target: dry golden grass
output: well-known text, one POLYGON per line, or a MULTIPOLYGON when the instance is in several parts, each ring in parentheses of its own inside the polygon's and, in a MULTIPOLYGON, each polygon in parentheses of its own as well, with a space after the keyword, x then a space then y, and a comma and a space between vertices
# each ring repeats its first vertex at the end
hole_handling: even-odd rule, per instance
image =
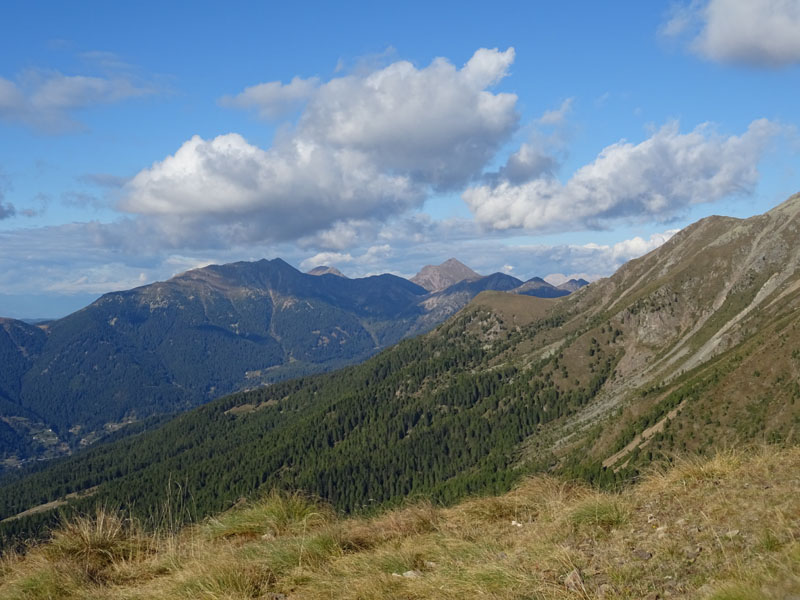
POLYGON ((330 509, 301 495, 273 494, 173 535, 145 535, 131 522, 106 512, 65 524, 48 544, 32 548, 24 556, 10 555, 0 560, 0 598, 34 600, 58 598, 153 600, 192 599, 330 599, 429 598, 462 600, 466 597, 503 599, 698 598, 709 600, 774 600, 800 596, 800 449, 763 449, 744 453, 727 450, 710 459, 683 459, 667 471, 655 471, 634 487, 613 495, 549 477, 531 478, 504 496, 472 499, 452 508, 438 508, 424 502, 366 518, 338 519, 330 509))

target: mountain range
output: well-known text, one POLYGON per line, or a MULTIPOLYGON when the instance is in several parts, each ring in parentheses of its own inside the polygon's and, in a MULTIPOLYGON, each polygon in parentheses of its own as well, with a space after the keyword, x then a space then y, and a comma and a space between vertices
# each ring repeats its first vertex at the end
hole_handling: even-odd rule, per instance
MULTIPOLYGON (((499 291, 483 291, 455 316, 426 335, 403 341, 360 364, 334 372, 291 380, 221 398, 149 430, 98 445, 37 470, 10 476, 0 490, 0 529, 7 535, 29 535, 52 521, 54 512, 41 509, 43 504, 85 511, 94 504, 131 506, 143 515, 155 514, 172 482, 179 481, 180 500, 192 502, 192 519, 226 509, 240 497, 275 488, 302 490, 321 496, 342 510, 358 511, 375 504, 392 504, 417 494, 448 503, 470 494, 506 490, 523 475, 544 471, 610 486, 634 480, 641 469, 655 461, 670 462, 685 453, 709 453, 720 446, 753 442, 791 443, 800 419, 800 194, 765 214, 746 219, 711 216, 684 229, 653 252, 625 264, 617 273, 563 298, 540 298, 499 291)), ((512 285, 502 275, 498 285, 512 285)))
MULTIPOLYGON (((209 266, 192 270, 166 281, 105 295, 87 307, 61 319, 37 325, 6 319, 0 321, 0 356, 5 367, 0 375, 0 463, 10 467, 32 459, 51 458, 91 444, 109 433, 152 416, 180 412, 236 390, 254 388, 291 377, 327 371, 362 360, 401 339, 427 331, 465 306, 476 294, 486 289, 524 289, 523 281, 498 273, 484 278, 453 258, 438 267, 427 266, 415 279, 454 283, 432 292, 402 277, 387 274, 351 280, 332 267, 317 267, 306 275, 280 259, 209 266)), ((551 287, 540 290, 540 294, 566 293, 551 287)))

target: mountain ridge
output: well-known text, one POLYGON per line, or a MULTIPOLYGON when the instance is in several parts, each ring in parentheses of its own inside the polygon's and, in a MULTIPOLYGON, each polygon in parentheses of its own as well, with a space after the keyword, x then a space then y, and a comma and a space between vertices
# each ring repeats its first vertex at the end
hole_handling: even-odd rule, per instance
POLYGON ((425 332, 463 307, 480 290, 511 285, 495 275, 473 281, 470 287, 449 288, 432 294, 409 280, 389 274, 354 279, 301 273, 281 258, 206 266, 179 274, 168 280, 104 295, 86 307, 66 317, 37 326, 7 320, 0 332, 0 352, 9 366, 0 377, 0 459, 9 467, 34 458, 53 457, 93 443, 111 431, 156 414, 181 411, 237 389, 250 389, 289 377, 330 370, 364 359, 403 338, 425 332), (13 341, 11 336, 34 335, 39 342, 29 351, 13 341))
MULTIPOLYGON (((603 485, 618 485, 632 479, 654 461, 670 462, 687 453, 707 453, 727 443, 792 443, 800 414, 800 289, 800 195, 777 211, 747 219, 707 218, 687 228, 658 249, 621 267, 614 275, 557 300, 487 290, 476 296, 465 309, 427 335, 404 341, 361 364, 334 373, 285 382, 217 400, 138 437, 96 447, 1 488, 0 518, 11 517, 40 502, 94 486, 94 498, 67 502, 80 511, 96 502, 126 504, 134 493, 141 509, 161 501, 159 493, 172 472, 181 472, 201 515, 224 509, 238 497, 273 487, 303 490, 321 496, 343 510, 354 510, 371 501, 391 504, 417 493, 448 503, 470 494, 505 490, 524 474, 546 471, 603 485)), ((3 526, 25 532, 35 523, 26 517, 3 526)))

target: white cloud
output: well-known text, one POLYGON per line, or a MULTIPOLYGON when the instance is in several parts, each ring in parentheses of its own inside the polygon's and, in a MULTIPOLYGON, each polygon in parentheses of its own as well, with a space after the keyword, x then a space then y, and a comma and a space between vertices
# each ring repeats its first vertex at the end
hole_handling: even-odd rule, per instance
POLYGON ((14 81, 0 77, 0 119, 8 121, 22 123, 47 133, 61 133, 79 128, 83 125, 72 116, 76 111, 93 106, 112 103, 155 92, 152 87, 137 84, 127 75, 114 75, 106 77, 100 77, 80 75, 65 75, 57 71, 30 69, 14 81))
POLYGON ((486 90, 505 76, 514 57, 514 49, 504 51, 480 49, 460 70, 441 57, 422 69, 402 60, 366 73, 346 75, 312 87, 307 80, 250 88, 235 98, 262 99, 261 109, 272 110, 275 98, 282 101, 293 87, 310 96, 295 128, 281 133, 272 148, 260 149, 233 132, 207 141, 195 135, 173 154, 143 170, 125 184, 120 209, 139 216, 161 232, 165 244, 207 244, 267 242, 316 237, 327 249, 342 250, 366 223, 382 221, 421 205, 430 192, 463 185, 478 175, 517 126, 516 96, 486 90))
POLYGON ((682 135, 676 122, 664 126, 648 139, 638 144, 622 141, 605 148, 593 162, 581 168, 564 184, 552 177, 543 176, 518 185, 508 181, 468 188, 462 196, 479 223, 494 229, 524 228, 531 231, 553 231, 603 227, 613 220, 668 220, 693 204, 715 201, 727 196, 751 192, 759 179, 757 165, 770 140, 780 131, 780 127, 764 118, 752 122, 743 135, 726 137, 716 134, 708 124, 682 135))
POLYGON ((419 205, 424 198, 422 190, 406 176, 379 172, 367 155, 345 149, 332 149, 302 140, 295 140, 279 149, 262 150, 250 144, 238 134, 228 134, 206 141, 197 136, 186 142, 175 154, 139 173, 123 188, 125 196, 119 207, 128 212, 158 218, 160 228, 171 229, 178 239, 191 240, 199 244, 210 229, 235 242, 293 239, 329 227, 337 220, 374 218, 381 219, 419 205))
POLYGON ((226 104, 243 106, 245 97, 254 105, 256 96, 269 95, 269 100, 257 105, 263 109, 272 108, 274 95, 284 96, 297 87, 310 100, 292 137, 332 148, 343 148, 368 154, 379 168, 406 173, 418 182, 444 188, 461 185, 477 174, 517 126, 516 95, 490 92, 486 89, 505 77, 514 58, 514 48, 501 52, 495 49, 479 49, 460 70, 443 58, 435 59, 428 67, 418 68, 406 61, 398 61, 382 68, 335 78, 321 85, 312 85, 296 79, 286 85, 275 82, 253 86, 233 99, 223 100, 226 104))
POLYGON ((598 251, 608 258, 615 269, 629 260, 643 255, 657 248, 667 241, 680 230, 672 229, 663 232, 652 234, 649 239, 645 239, 639 236, 610 245, 601 245, 589 243, 579 247, 591 251, 598 251))
POLYGON ((319 79, 314 77, 306 79, 295 77, 287 84, 276 81, 259 84, 245 88, 242 92, 234 96, 224 96, 219 102, 223 106, 234 108, 255 109, 263 119, 276 119, 297 108, 304 102, 310 98, 319 84, 319 79))
POLYGON ((715 61, 760 66, 776 67, 800 63, 800 2, 796 0, 709 0, 705 2, 694 1, 689 4, 678 7, 672 16, 662 27, 662 34, 669 36, 679 36, 691 33, 690 48, 701 56, 715 61))
POLYGON ((353 257, 350 253, 330 252, 321 252, 300 262, 300 268, 305 271, 312 269, 319 266, 336 266, 345 263, 350 263, 354 261, 353 257))
POLYGON ((490 92, 485 89, 506 76, 514 57, 513 47, 505 51, 479 49, 462 69, 456 69, 447 59, 437 58, 427 67, 419 69, 404 60, 365 75, 352 75, 334 79, 320 87, 309 103, 299 122, 298 135, 333 148, 344 148, 368 154, 379 168, 407 174, 419 183, 432 185, 439 189, 458 187, 477 175, 517 126, 516 95, 490 92))
POLYGON ((300 264, 301 269, 306 270, 319 266, 338 266, 342 264, 348 264, 351 270, 358 270, 358 276, 365 276, 376 273, 376 266, 379 272, 385 272, 390 268, 387 264, 391 259, 394 253, 393 249, 388 243, 366 247, 360 247, 356 253, 330 252, 320 252, 304 260, 300 264))
POLYGON ((571 110, 575 99, 570 97, 564 100, 558 109, 549 110, 544 113, 538 120, 539 123, 545 125, 561 125, 565 120, 567 115, 571 110))
POLYGON ((359 245, 366 239, 374 239, 381 226, 375 220, 355 219, 338 220, 327 228, 311 235, 300 238, 297 242, 301 248, 320 248, 339 251, 359 245))
POLYGON ((513 184, 519 184, 544 175, 552 175, 558 166, 557 160, 533 144, 523 143, 518 150, 510 155, 505 164, 495 173, 487 174, 486 179, 490 181, 499 181, 504 180, 513 184))

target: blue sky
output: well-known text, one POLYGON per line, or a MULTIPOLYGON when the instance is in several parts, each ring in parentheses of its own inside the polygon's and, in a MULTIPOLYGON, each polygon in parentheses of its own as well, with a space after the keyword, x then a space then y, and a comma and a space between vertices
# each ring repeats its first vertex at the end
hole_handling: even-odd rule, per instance
POLYGON ((302 269, 329 263, 352 277, 387 271, 410 276, 422 266, 455 256, 482 273, 504 270, 524 279, 534 276, 607 276, 624 261, 651 250, 677 230, 711 213, 745 217, 765 211, 799 190, 800 0, 695 0, 691 2, 427 3, 205 3, 9 2, 4 5, 5 32, 0 41, 0 315, 15 317, 61 316, 110 291, 142 285, 204 264, 280 256, 302 269))

